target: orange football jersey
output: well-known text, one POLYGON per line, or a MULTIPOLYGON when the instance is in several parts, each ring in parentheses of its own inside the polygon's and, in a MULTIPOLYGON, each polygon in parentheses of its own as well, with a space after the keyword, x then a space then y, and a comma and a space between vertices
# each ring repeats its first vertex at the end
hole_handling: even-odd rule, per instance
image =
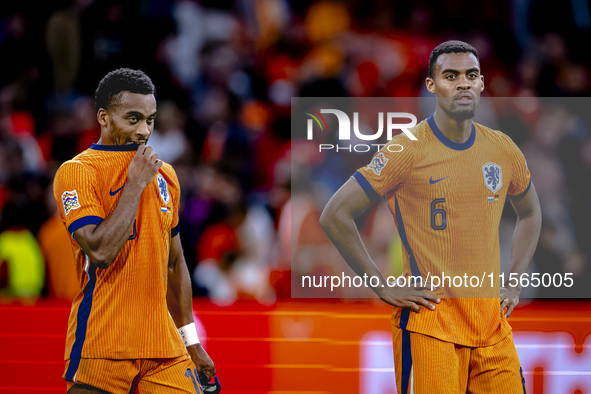
MULTIPOLYGON (((178 234, 178 218, 180 189, 176 175, 172 167, 164 162, 152 181, 142 192, 133 228, 125 245, 111 265, 106 269, 97 268, 84 253, 72 236, 71 242, 76 264, 77 275, 81 290, 73 301, 66 341, 65 359, 95 358, 108 359, 170 358, 184 355, 186 351, 175 324, 168 311, 166 299, 168 276, 168 266, 171 238, 178 234)), ((60 218, 71 235, 80 227, 90 224, 98 225, 114 211, 126 181, 128 169, 137 149, 137 145, 114 146, 93 144, 91 148, 63 164, 56 173, 54 184, 54 195, 58 205, 60 218)), ((71 362, 65 375, 67 380, 72 381, 77 368, 78 362, 71 362)))
POLYGON ((396 136, 374 156, 369 165, 360 169, 353 175, 373 202, 381 197, 385 199, 393 215, 406 252, 404 256, 404 275, 439 276, 477 276, 482 280, 482 274, 486 273, 484 288, 461 288, 458 298, 448 297, 450 281, 433 292, 442 299, 433 312, 423 307, 419 315, 406 308, 395 308, 391 323, 401 328, 465 346, 487 346, 499 342, 511 331, 510 326, 501 314, 499 298, 480 298, 484 294, 489 297, 499 294, 500 254, 498 229, 506 197, 518 199, 526 194, 531 184, 529 171, 522 153, 509 137, 498 131, 473 123, 471 136, 465 143, 456 143, 444 136, 431 117, 410 130, 418 140, 413 141, 403 134, 396 136))

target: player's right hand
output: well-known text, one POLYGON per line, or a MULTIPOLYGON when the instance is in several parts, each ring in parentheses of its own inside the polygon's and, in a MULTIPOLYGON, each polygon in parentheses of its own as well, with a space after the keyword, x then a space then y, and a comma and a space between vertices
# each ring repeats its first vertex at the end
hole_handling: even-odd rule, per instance
POLYGON ((205 382, 209 382, 216 373, 215 367, 213 362, 209 356, 200 343, 186 347, 188 353, 192 360, 197 370, 197 376, 203 374, 206 378, 205 382))
POLYGON ((152 154, 154 148, 144 145, 140 145, 129 167, 127 179, 127 183, 141 187, 142 190, 150 183, 162 165, 162 161, 158 159, 158 154, 154 153, 152 154))
POLYGON ((406 286, 402 287, 387 287, 381 288, 378 294, 383 301, 390 305, 403 308, 406 307, 410 308, 413 312, 420 313, 421 311, 420 305, 434 311, 435 307, 434 303, 439 303, 440 299, 436 296, 426 291, 419 289, 432 287, 425 285, 422 287, 417 286, 415 287, 410 287, 406 286))

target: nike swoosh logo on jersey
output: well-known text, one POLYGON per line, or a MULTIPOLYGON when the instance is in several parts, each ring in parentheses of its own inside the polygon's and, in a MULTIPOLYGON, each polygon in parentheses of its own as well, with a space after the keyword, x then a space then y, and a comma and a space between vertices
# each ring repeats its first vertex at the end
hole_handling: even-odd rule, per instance
POLYGON ((448 176, 437 180, 432 180, 432 177, 430 178, 429 183, 432 185, 443 180, 447 178, 448 176))
POLYGON ((109 192, 110 196, 112 196, 116 195, 119 191, 123 190, 122 189, 125 185, 123 186, 118 189, 114 191, 113 192, 111 188, 109 192))

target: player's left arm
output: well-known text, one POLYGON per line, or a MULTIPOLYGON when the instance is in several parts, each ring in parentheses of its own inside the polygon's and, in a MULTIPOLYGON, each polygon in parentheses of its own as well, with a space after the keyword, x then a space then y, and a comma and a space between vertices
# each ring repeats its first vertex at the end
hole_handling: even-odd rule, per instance
MULTIPOLYGON (((171 238, 171 246, 169 258, 168 273, 168 279, 167 302, 169 311, 177 327, 189 330, 195 330, 194 325, 184 328, 194 322, 192 304, 192 294, 190 276, 183 253, 179 234, 171 238)), ((187 351, 196 367, 198 376, 202 371, 209 381, 216 373, 214 363, 199 342, 193 344, 192 333, 184 338, 187 351)))
MULTIPOLYGON (((510 200, 518 217, 516 227, 512 237, 511 254, 511 268, 510 273, 516 273, 518 278, 527 271, 537 245, 540 233, 542 218, 539 200, 533 183, 524 196, 518 200, 510 200)), ((503 287, 501 290, 501 303, 500 307, 502 312, 506 306, 508 308, 504 316, 508 318, 519 301, 519 296, 522 289, 519 282, 516 287, 503 287)))

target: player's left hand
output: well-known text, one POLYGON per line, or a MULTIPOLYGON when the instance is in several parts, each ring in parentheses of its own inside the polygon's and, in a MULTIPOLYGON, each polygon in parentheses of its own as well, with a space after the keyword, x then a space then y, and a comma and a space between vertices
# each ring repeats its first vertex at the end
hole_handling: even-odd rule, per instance
POLYGON ((209 382, 216 373, 215 367, 213 362, 207 353, 203 348, 200 343, 187 347, 188 353, 196 367, 198 377, 202 372, 207 378, 209 382))
POLYGON ((508 309, 505 313, 505 318, 508 318, 511 314, 514 308, 518 305, 520 293, 521 291, 516 288, 511 288, 513 287, 508 288, 502 287, 501 291, 500 302, 501 300, 500 309, 501 313, 506 308, 508 309))

